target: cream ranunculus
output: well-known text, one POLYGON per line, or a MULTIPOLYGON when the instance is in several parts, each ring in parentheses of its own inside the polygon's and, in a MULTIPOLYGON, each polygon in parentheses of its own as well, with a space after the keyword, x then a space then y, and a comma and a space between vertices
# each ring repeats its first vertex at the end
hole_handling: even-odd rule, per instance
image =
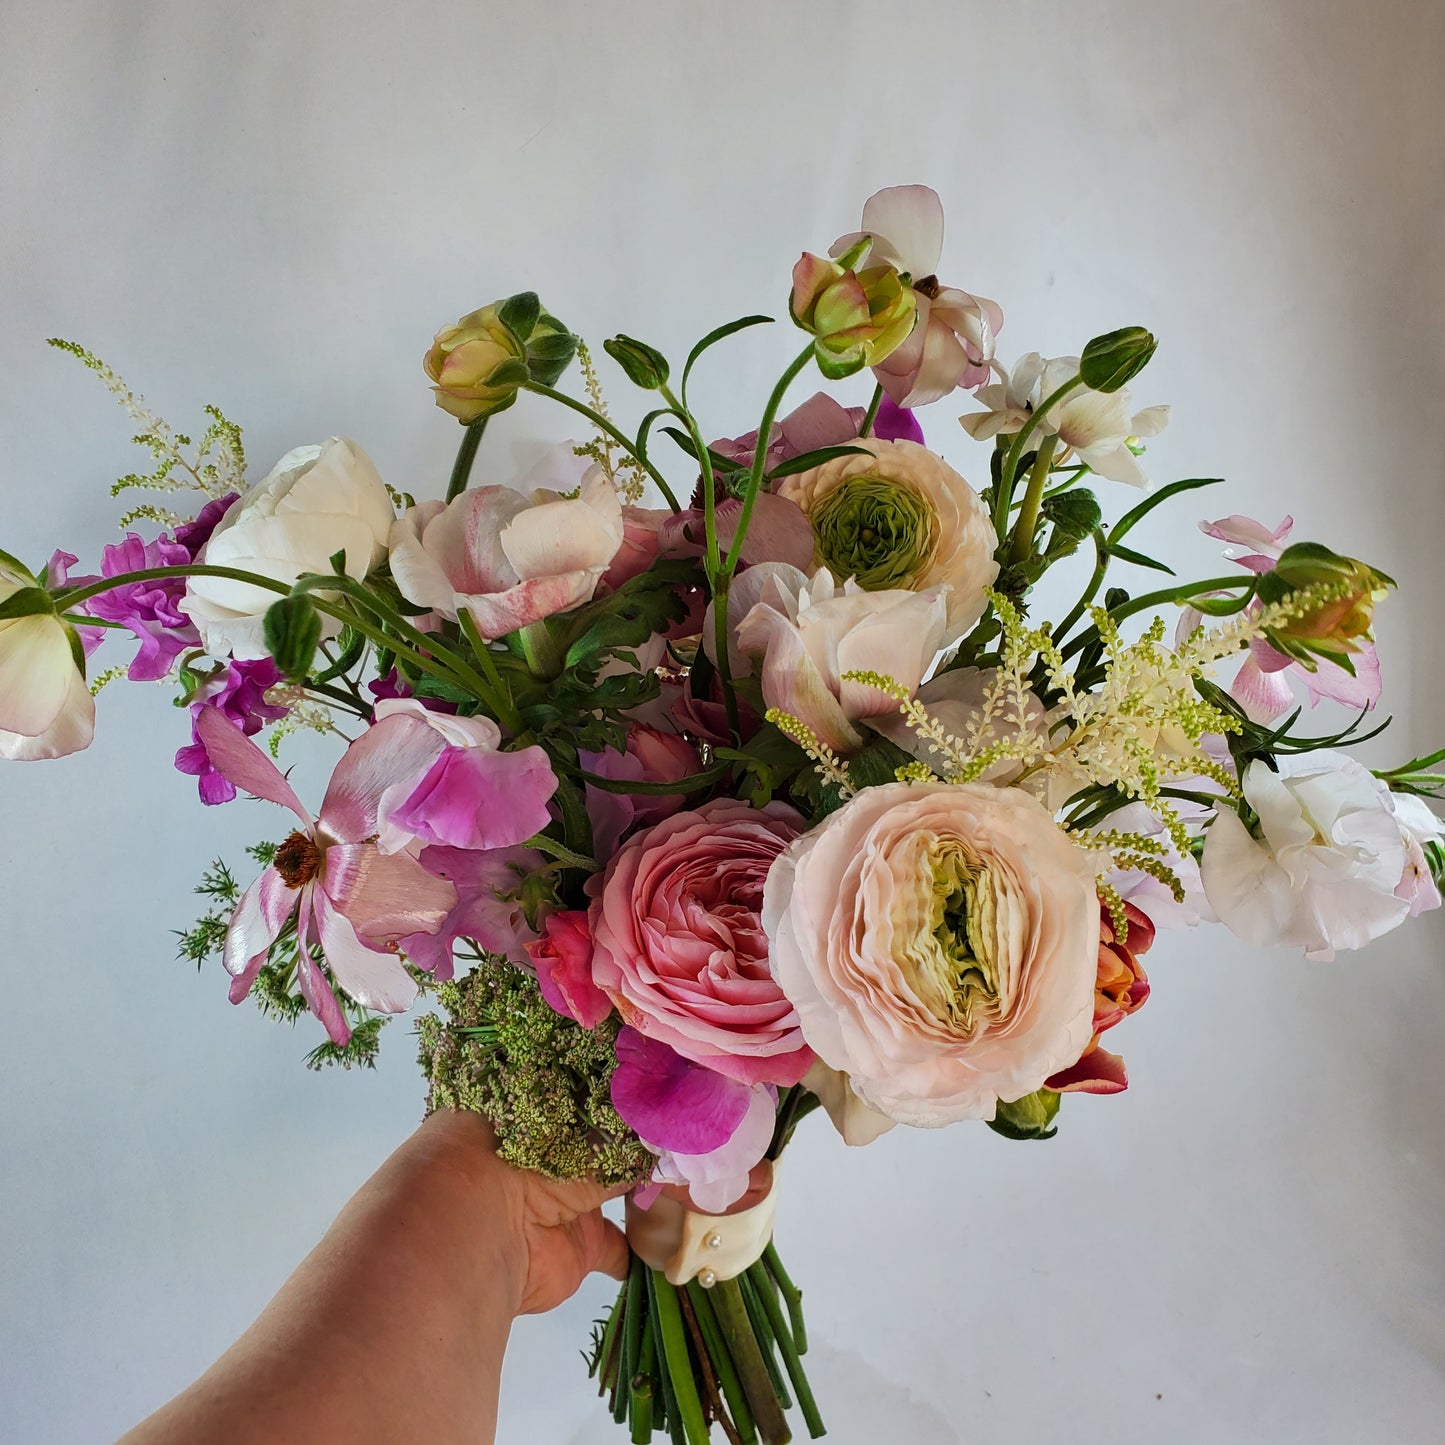
POLYGON ((1385 785, 1357 760, 1331 749, 1275 758, 1275 768, 1260 760, 1249 765, 1242 780, 1243 797, 1258 816, 1260 837, 1255 837, 1234 810, 1220 806, 1207 834, 1201 866, 1206 896, 1222 922, 1245 941, 1257 946, 1286 945, 1302 948, 1310 959, 1332 960, 1337 949, 1359 949, 1438 900, 1423 864, 1422 842, 1429 842, 1428 823, 1412 800, 1396 799, 1385 785))
POLYGON ((391 564, 394 577, 405 598, 454 620, 462 609, 471 616, 483 637, 490 640, 590 600, 624 541, 624 519, 616 489, 601 467, 590 467, 573 498, 542 488, 529 494, 498 485, 466 490, 448 505, 435 500, 412 507, 391 531, 391 564))
MULTIPOLYGON (((911 691, 917 687, 938 654, 946 628, 946 588, 865 592, 850 580, 839 588, 826 568, 809 577, 785 563, 761 563, 738 576, 729 599, 730 616, 741 619, 736 624, 737 663, 759 662, 764 703, 802 721, 833 750, 845 754, 857 751, 867 738, 854 724, 864 719, 897 713, 897 701, 881 691, 842 678, 851 670, 883 673, 911 691)), ((711 645, 711 631, 705 626, 704 639, 711 645)), ((734 666, 735 675, 746 671, 746 666, 734 666)))
POLYGON ((852 578, 864 590, 922 590, 948 585, 946 645, 960 639, 984 612, 985 592, 998 576, 996 532, 976 491, 940 458, 913 441, 858 441, 867 454, 849 454, 780 481, 776 491, 802 508, 814 528, 815 562, 839 578, 852 578))
MULTIPOLYGON (((332 573, 331 556, 344 551, 346 575, 361 580, 382 560, 394 515, 390 497, 370 458, 354 442, 334 437, 322 445, 303 446, 285 454, 270 474, 235 501, 217 526, 200 558, 205 563, 247 571, 289 584, 305 573, 332 573)), ((263 616, 279 594, 251 583, 215 577, 192 577, 179 607, 196 623, 209 654, 251 661, 267 655, 263 635, 263 616)), ((323 636, 334 636, 341 624, 326 617, 323 636)))
POLYGON ((825 1065, 848 1075, 851 1088, 868 1107, 901 1123, 929 1127, 964 1119, 992 1119, 998 1102, 1013 1102, 1039 1089, 1048 1077, 1076 1063, 1092 1039, 1099 915, 1093 866, 1038 802, 1016 789, 941 783, 868 787, 794 844, 772 866, 765 891, 763 918, 777 980, 797 1010, 805 1039, 825 1065))
MULTIPOLYGON (((86 748, 93 738, 95 710, 93 698, 75 658, 78 650, 72 631, 50 610, 0 619, 0 758, 11 760, 37 760, 63 756, 86 748)), ((0 603, 43 584, 0 560, 0 603)))

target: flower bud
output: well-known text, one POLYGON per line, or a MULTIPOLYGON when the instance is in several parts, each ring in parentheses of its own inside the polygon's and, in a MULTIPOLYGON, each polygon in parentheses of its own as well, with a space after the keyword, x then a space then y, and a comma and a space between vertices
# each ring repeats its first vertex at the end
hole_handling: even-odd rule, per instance
POLYGON ((551 386, 574 356, 577 342, 560 322, 543 310, 535 293, 525 292, 471 313, 437 334, 423 364, 433 383, 438 405, 465 425, 512 405, 519 387, 530 379, 551 386))
POLYGON ((281 598, 271 605, 264 616, 264 636, 267 648, 282 674, 294 682, 302 682, 310 671, 323 631, 322 619, 308 595, 301 593, 281 598))
POLYGON ((1157 341, 1151 333, 1142 327, 1134 326, 1120 329, 1095 338, 1086 345, 1080 358, 1079 373, 1084 385, 1098 392, 1111 393, 1121 389, 1146 366, 1157 348, 1157 341))
POLYGON ((1317 600, 1308 601, 1297 614, 1268 630, 1269 640, 1278 650, 1312 668, 1320 656, 1349 669, 1348 655, 1357 651, 1360 643, 1370 641, 1374 607, 1395 585, 1394 580, 1356 559, 1340 556, 1318 543, 1295 543, 1285 549, 1272 570, 1259 576, 1257 593, 1266 604, 1284 602, 1303 592, 1318 592, 1317 600))
POLYGON ((604 342, 604 349, 621 367, 634 384, 644 389, 655 390, 667 384, 670 375, 668 363, 661 353, 646 343, 625 335, 619 335, 604 342))
POLYGON ((1018 1140, 1049 1139, 1058 1131, 1053 1122, 1060 1106, 1060 1095, 1051 1089, 1043 1088, 1012 1102, 998 1101, 994 1118, 988 1121, 991 1129, 1007 1138, 1018 1140))
POLYGON ((815 336, 815 354, 821 371, 831 379, 840 379, 884 360, 911 334, 917 315, 915 295, 896 268, 886 264, 853 271, 856 248, 834 262, 805 252, 794 269, 789 311, 797 325, 815 336))

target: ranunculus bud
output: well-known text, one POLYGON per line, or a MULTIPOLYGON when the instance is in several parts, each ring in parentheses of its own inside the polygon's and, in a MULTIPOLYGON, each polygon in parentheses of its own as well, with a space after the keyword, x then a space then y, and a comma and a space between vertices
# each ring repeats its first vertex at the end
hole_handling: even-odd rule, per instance
POLYGON ((667 384, 670 372, 667 361, 657 349, 644 342, 625 335, 620 334, 603 342, 604 349, 622 368, 632 382, 641 388, 655 390, 667 384))
POLYGON ((1121 389, 1146 366, 1157 348, 1156 338, 1144 328, 1132 325, 1095 338, 1085 346, 1080 359, 1079 374, 1085 386, 1102 393, 1111 393, 1121 389))
POLYGON ((915 294, 893 265, 878 265, 856 272, 851 268, 867 245, 866 240, 835 262, 805 252, 794 268, 789 311, 798 326, 813 334, 815 354, 821 372, 831 379, 840 379, 884 360, 910 335, 917 317, 915 294))
POLYGON ((310 597, 303 593, 280 598, 267 609, 263 622, 263 634, 267 648, 282 674, 292 682, 303 682, 309 672, 322 637, 323 622, 310 597))
POLYGON ((521 384, 533 379, 548 386, 558 378, 575 353, 576 340, 560 322, 543 310, 535 293, 525 292, 475 311, 437 334, 423 364, 433 382, 438 405, 466 425, 511 405, 521 384))
POLYGON ((1396 585, 1390 577, 1355 559, 1341 556, 1319 543, 1295 543, 1285 549, 1272 569, 1258 577, 1258 594, 1265 603, 1281 602, 1309 589, 1325 589, 1323 598, 1268 632, 1269 641, 1280 651, 1312 668, 1319 657, 1347 666, 1345 659, 1370 640, 1374 606, 1396 585))

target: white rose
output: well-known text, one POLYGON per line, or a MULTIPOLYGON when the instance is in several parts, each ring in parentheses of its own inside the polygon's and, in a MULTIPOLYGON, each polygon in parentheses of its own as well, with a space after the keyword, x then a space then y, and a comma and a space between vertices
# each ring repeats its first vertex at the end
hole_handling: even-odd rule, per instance
MULTIPOLYGON (((370 458, 351 441, 334 437, 322 445, 301 447, 286 454, 269 475, 234 502, 215 530, 200 559, 206 563, 248 571, 289 584, 305 573, 330 573, 332 555, 345 552, 345 574, 360 581, 381 561, 394 516, 390 497, 370 458)), ((263 640, 263 615, 280 594, 253 584, 217 577, 192 577, 180 606, 196 623, 208 653, 250 661, 268 655, 263 640)), ((334 636, 340 625, 328 617, 323 635, 334 636)))
POLYGON ((1247 942, 1260 946, 1282 944, 1303 948, 1311 959, 1330 960, 1337 949, 1359 949, 1399 925, 1406 917, 1439 903, 1432 882, 1426 890, 1420 877, 1429 825, 1359 762, 1339 752, 1324 750, 1275 759, 1277 772, 1263 762, 1252 762, 1242 779, 1244 797, 1259 816, 1261 838, 1255 838, 1232 809, 1221 808, 1207 833, 1201 873, 1207 897, 1222 922, 1247 942))

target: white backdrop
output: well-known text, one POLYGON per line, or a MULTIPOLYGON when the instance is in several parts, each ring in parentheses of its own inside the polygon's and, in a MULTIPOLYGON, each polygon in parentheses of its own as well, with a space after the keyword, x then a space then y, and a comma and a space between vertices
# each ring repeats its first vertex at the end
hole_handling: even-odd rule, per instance
MULTIPOLYGON (((1437 417, 1445 377, 1441 151, 1445 14, 1434 0, 1139 0, 1008 3, 456 3, 2 1, 0 26, 0 545, 31 559, 62 543, 89 562, 114 532, 107 482, 135 466, 125 420, 78 365, 42 345, 54 333, 85 341, 183 427, 212 399, 244 424, 254 464, 335 432, 359 439, 395 486, 438 495, 458 434, 427 394, 418 362, 434 328, 491 299, 528 286, 593 342, 625 328, 678 355, 707 327, 760 307, 781 315, 792 260, 854 226, 862 200, 880 185, 924 179, 942 191, 951 221, 943 278, 1003 302, 1002 354, 1073 351, 1093 332, 1141 321, 1163 338, 1137 398, 1175 403, 1174 424, 1150 451, 1155 476, 1226 475, 1205 508, 1296 514, 1302 531, 1369 558, 1405 583, 1381 625, 1396 759, 1437 739, 1442 711, 1437 550, 1445 513, 1437 417)), ((1218 931, 1160 943, 1148 1008, 1114 1035, 1134 1079, 1125 1096, 1068 1101, 1057 1140, 1011 1145, 976 1125, 936 1135, 898 1131, 861 1156, 813 1128, 792 1156, 778 1234, 812 1307, 815 1382, 838 1443, 1433 1442, 1445 1407, 1445 931, 1433 919, 1330 966, 1246 950, 1218 931)), ((318 1030, 274 1026, 171 955, 200 866, 276 828, 261 804, 200 812, 191 781, 169 770, 186 722, 158 691, 118 686, 103 694, 96 746, 68 762, 0 771, 0 940, 0 1439, 23 1443, 108 1440, 198 1373, 251 1318, 349 1195, 418 1119, 421 1094, 405 1024, 391 1028, 377 1073, 309 1075, 300 1065, 318 1030)), ((608 1440, 576 1355, 610 1291, 595 1281, 565 1310, 517 1326, 505 1380, 503 1442, 608 1440)), ((795 342, 777 328, 748 334, 703 400, 716 435, 746 430, 795 342)), ((500 481, 563 421, 521 405, 488 435, 481 466, 500 481)), ((1214 555, 1184 509, 1150 540, 1202 570, 1214 555)), ((925 417, 931 439, 976 478, 981 462, 943 404, 925 417)))

